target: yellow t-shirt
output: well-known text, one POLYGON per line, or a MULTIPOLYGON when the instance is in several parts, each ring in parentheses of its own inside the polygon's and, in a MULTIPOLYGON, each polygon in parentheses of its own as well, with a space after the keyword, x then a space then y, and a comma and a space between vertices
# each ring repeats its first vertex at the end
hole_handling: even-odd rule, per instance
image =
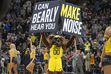
POLYGON ((28 54, 28 51, 26 49, 25 54, 28 54))
POLYGON ((32 49, 30 53, 30 59, 36 58, 35 57, 35 51, 36 53, 35 49, 32 49))
POLYGON ((61 58, 63 54, 63 48, 61 47, 55 46, 57 45, 52 45, 52 47, 50 49, 50 58, 61 58))
POLYGON ((111 36, 106 43, 105 48, 105 53, 110 53, 111 51, 111 36))
POLYGON ((48 52, 44 53, 44 60, 48 60, 48 53, 46 53, 48 52))
POLYGON ((12 49, 8 51, 10 52, 9 53, 10 57, 17 57, 18 52, 16 51, 18 50, 12 49))
POLYGON ((34 36, 33 34, 31 37, 32 42, 35 42, 36 38, 35 34, 34 36))
POLYGON ((85 51, 89 51, 90 49, 90 42, 87 41, 85 44, 85 51))

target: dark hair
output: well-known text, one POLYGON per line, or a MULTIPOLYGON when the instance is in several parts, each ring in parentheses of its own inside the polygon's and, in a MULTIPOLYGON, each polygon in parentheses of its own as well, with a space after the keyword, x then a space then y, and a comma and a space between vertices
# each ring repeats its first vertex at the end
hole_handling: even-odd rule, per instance
POLYGON ((82 52, 82 46, 81 45, 77 45, 77 50, 81 50, 82 52))

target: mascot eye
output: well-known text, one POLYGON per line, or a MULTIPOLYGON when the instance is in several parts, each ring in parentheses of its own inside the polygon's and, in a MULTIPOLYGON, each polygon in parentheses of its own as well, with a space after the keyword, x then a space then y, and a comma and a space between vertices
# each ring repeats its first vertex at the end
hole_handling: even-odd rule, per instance
POLYGON ((55 38, 55 40, 60 41, 60 38, 55 38))

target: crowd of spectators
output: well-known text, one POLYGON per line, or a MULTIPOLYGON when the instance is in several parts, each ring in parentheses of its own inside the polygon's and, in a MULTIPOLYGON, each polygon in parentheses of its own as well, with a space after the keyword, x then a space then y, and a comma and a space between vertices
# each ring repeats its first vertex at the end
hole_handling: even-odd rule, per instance
MULTIPOLYGON (((4 55, 9 49, 9 44, 10 42, 14 42, 16 44, 17 50, 19 50, 21 54, 25 54, 24 53, 24 52, 27 48, 27 37, 30 36, 34 45, 36 45, 38 49, 39 45, 40 35, 38 34, 29 33, 29 28, 31 20, 32 12, 34 4, 35 3, 39 1, 33 0, 12 0, 11 5, 9 10, 4 18, 0 20, 0 55, 4 55), (2 53, 3 52, 5 53, 2 53)), ((83 29, 83 34, 80 38, 79 36, 79 40, 77 44, 81 45, 82 51, 86 50, 90 50, 93 53, 99 51, 101 51, 103 46, 103 36, 105 28, 111 24, 111 3, 106 0, 88 0, 81 4, 82 11, 83 29)), ((23 61, 25 61, 22 58, 20 59, 23 61)), ((24 55, 20 55, 22 56, 24 55)))

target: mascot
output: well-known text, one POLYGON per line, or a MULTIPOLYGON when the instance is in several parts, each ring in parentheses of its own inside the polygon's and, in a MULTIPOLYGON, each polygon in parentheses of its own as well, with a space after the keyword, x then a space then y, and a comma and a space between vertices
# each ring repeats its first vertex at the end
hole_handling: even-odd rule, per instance
POLYGON ((43 43, 44 43, 47 48, 48 50, 49 48, 49 54, 50 58, 49 56, 48 69, 49 73, 47 74, 56 74, 54 73, 58 74, 62 74, 63 69, 62 66, 62 59, 61 59, 63 55, 63 50, 67 49, 73 42, 74 40, 74 36, 71 37, 69 41, 65 41, 67 40, 62 36, 58 35, 51 35, 48 37, 48 41, 45 35, 45 33, 41 33, 43 43))
POLYGON ((104 47, 102 53, 102 59, 101 57, 102 64, 102 68, 104 72, 104 74, 111 74, 111 26, 110 26, 106 28, 104 35, 104 42, 105 40, 104 47))

